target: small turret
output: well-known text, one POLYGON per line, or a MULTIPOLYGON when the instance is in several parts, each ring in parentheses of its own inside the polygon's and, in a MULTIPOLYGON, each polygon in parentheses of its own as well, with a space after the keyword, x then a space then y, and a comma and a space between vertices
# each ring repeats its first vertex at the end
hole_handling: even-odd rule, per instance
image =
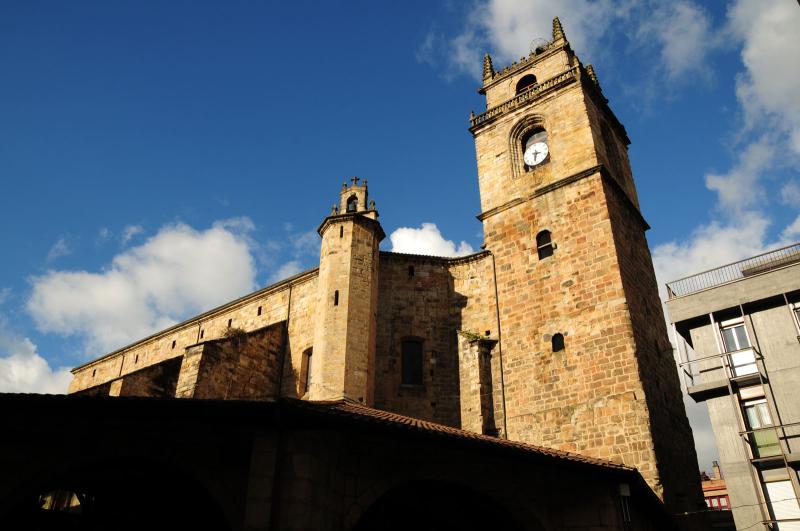
POLYGON ((560 21, 558 17, 553 18, 553 25, 552 36, 553 42, 561 40, 566 40, 563 28, 560 21))
POLYGON ((484 58, 483 67, 483 79, 486 80, 491 79, 494 75, 494 70, 492 60, 490 54, 486 53, 484 58))

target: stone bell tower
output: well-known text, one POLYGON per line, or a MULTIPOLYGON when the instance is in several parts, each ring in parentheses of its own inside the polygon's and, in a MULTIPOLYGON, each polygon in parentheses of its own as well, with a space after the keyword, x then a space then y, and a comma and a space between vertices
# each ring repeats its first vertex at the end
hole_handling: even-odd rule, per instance
POLYGON ((315 319, 313 351, 309 382, 308 400, 346 399, 369 405, 373 403, 375 367, 376 321, 378 287, 379 243, 385 236, 373 201, 368 204, 367 180, 360 184, 358 177, 353 177, 350 185, 342 184, 339 205, 334 205, 331 214, 323 220, 317 231, 322 238, 318 284, 319 301, 315 319))
POLYGON ((475 141, 485 246, 495 257, 507 410, 505 430, 508 438, 617 461, 636 468, 672 511, 696 510, 702 504, 695 452, 666 330, 645 231, 649 228, 641 214, 627 153, 628 135, 610 108, 591 65, 584 66, 572 50, 558 19, 554 19, 552 39, 511 65, 496 71, 488 53, 484 60, 482 93, 486 97, 486 112, 471 116, 470 129, 475 141))

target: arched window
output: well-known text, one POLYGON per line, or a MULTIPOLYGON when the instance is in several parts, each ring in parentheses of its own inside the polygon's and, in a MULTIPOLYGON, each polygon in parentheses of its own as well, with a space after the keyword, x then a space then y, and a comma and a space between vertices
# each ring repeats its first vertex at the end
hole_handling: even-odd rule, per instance
POLYGON ((423 385, 423 344, 421 340, 417 339, 404 339, 401 345, 401 374, 402 376, 401 383, 405 385, 423 385))
POLYGON ((536 78, 533 74, 529 74, 522 77, 518 82, 516 86, 516 93, 518 94, 530 88, 536 84, 536 78))
POLYGON ((356 212, 358 203, 357 196, 355 195, 351 195, 347 200, 346 207, 346 211, 349 212, 356 212))
POLYGON ((565 348, 564 336, 560 333, 557 333, 552 336, 551 344, 552 342, 552 352, 556 352, 563 351, 565 348))
POLYGON ((538 257, 540 260, 549 257, 553 255, 554 246, 552 242, 551 235, 550 231, 544 230, 537 234, 536 241, 538 257))

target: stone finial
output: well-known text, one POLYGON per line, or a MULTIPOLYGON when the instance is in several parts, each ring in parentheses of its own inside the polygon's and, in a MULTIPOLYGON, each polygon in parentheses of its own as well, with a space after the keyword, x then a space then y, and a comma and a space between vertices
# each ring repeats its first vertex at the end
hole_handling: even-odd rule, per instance
POLYGON ((369 207, 370 210, 375 210, 375 202, 374 200, 370 200, 369 207))
POLYGON ((338 206, 334 204, 332 207, 331 215, 337 215, 338 213, 338 206))
POLYGON ((474 110, 471 110, 470 113, 470 120, 472 120, 476 117, 475 116, 474 110))
POLYGON ((592 65, 590 64, 589 64, 584 67, 588 76, 595 85, 599 88, 600 88, 598 79, 596 75, 595 71, 592 65))
POLYGON ((487 52, 484 57, 483 68, 483 80, 491 79, 494 75, 494 70, 491 57, 487 52))
POLYGON ((566 40, 563 28, 560 21, 558 17, 553 18, 553 27, 552 36, 554 42, 560 39, 566 40))
POLYGON ((346 182, 343 182, 342 184, 342 188, 343 190, 347 188, 347 186, 346 182))

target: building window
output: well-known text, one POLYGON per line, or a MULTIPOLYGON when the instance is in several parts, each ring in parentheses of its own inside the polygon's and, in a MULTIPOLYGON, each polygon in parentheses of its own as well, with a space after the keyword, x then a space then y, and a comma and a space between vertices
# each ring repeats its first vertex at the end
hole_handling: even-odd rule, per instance
POLYGON ((200 333, 200 339, 203 339, 204 337, 204 330, 201 330, 200 333))
POLYGON ((781 450, 776 431, 773 427, 773 423, 765 397, 760 399, 747 401, 742 404, 745 418, 748 428, 751 432, 748 437, 754 457, 758 458, 779 455, 781 450))
POLYGON ((173 350, 176 346, 176 340, 173 340, 171 346, 171 347, 173 350))
POLYGON ((301 362, 300 379, 300 384, 301 396, 305 395, 309 391, 311 378, 311 372, 313 348, 308 348, 303 353, 301 362))
POLYGON ((257 312, 257 316, 261 316, 262 314, 262 306, 258 306, 257 312))
POLYGON ((721 330, 724 346, 726 352, 733 352, 744 349, 749 348, 750 344, 743 321, 732 325, 723 327, 721 330))
POLYGON ((721 333, 724 351, 729 354, 729 362, 731 367, 732 375, 735 377, 751 374, 756 374, 758 371, 754 352, 750 348, 750 344, 746 329, 742 319, 738 318, 730 321, 723 322, 720 329, 721 333))
POLYGON ((227 325, 228 328, 231 328, 232 324, 232 319, 229 319, 227 325))
POLYGON ((518 94, 530 88, 536 84, 536 78, 533 74, 529 74, 522 77, 518 82, 516 86, 516 93, 518 94))
POLYGON ((334 294, 334 306, 338 306, 339 302, 339 292, 337 289, 334 294))
POLYGON ((413 265, 409 265, 411 266, 408 266, 408 274, 409 278, 411 278, 415 276, 415 268, 413 265))
POLYGON ((553 255, 554 246, 552 242, 551 235, 550 231, 544 230, 537 234, 536 239, 537 250, 538 258, 541 260, 545 258, 549 257, 553 255))
POLYGON ((356 212, 357 210, 357 203, 358 203, 356 195, 352 195, 347 199, 346 206, 346 211, 349 212, 356 212))
POLYGON ((343 229, 344 229, 343 225, 341 226, 340 227, 340 238, 344 237, 343 236, 343 229))
POLYGON ((560 333, 556 333, 552 338, 551 342, 552 344, 552 351, 555 352, 563 351, 565 348, 564 336, 560 333))
POLYGON ((401 383, 405 385, 422 385, 423 381, 423 344, 421 340, 415 339, 407 339, 402 341, 401 348, 401 366, 402 378, 401 383))

